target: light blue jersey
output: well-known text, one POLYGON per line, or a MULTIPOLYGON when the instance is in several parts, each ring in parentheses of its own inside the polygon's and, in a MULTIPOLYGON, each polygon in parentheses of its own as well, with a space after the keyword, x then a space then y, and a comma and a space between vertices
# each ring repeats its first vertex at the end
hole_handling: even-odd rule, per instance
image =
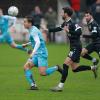
POLYGON ((37 27, 33 26, 32 27, 29 31, 30 35, 29 39, 34 50, 35 48, 34 49, 35 43, 34 39, 37 35, 40 41, 40 45, 36 52, 36 54, 42 54, 46 56, 48 56, 48 54, 47 50, 43 36, 41 32, 37 27))
POLYGON ((0 43, 4 41, 4 40, 9 44, 10 44, 14 41, 13 40, 10 35, 8 30, 9 26, 12 26, 10 25, 9 25, 9 21, 10 19, 14 19, 14 20, 16 19, 10 16, 4 15, 3 15, 1 16, 0 17, 0 43))
POLYGON ((8 19, 7 19, 3 16, 1 16, 0 19, 0 32, 3 36, 4 35, 8 34, 8 19))
POLYGON ((33 26, 29 29, 30 36, 29 39, 33 48, 33 49, 35 52, 35 53, 32 58, 32 62, 37 66, 48 66, 47 61, 48 56, 48 52, 46 47, 44 39, 41 32, 37 27, 33 26), (39 46, 35 44, 37 43, 39 42, 39 46))

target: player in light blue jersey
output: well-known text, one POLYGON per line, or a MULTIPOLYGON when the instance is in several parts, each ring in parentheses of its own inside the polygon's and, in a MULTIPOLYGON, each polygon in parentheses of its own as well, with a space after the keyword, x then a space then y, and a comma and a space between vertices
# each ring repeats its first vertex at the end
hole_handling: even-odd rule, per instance
POLYGON ((31 53, 30 57, 24 66, 24 69, 26 78, 30 84, 31 88, 29 89, 33 90, 37 90, 38 89, 37 87, 31 71, 31 67, 32 68, 35 66, 37 66, 40 73, 40 75, 44 76, 49 75, 56 71, 60 72, 61 74, 62 72, 62 70, 58 65, 48 68, 48 59, 47 61, 48 57, 48 52, 46 47, 45 42, 42 35, 41 31, 36 27, 34 25, 34 21, 32 17, 31 16, 27 16, 26 18, 25 16, 24 23, 25 29, 26 27, 29 31, 30 39, 29 37, 30 43, 24 44, 24 46, 27 46, 28 44, 32 44, 31 45, 33 49, 32 54, 31 53))
POLYGON ((11 36, 9 31, 9 27, 13 26, 11 25, 15 26, 16 21, 16 17, 9 16, 7 15, 3 15, 3 12, 1 8, 0 9, 0 43, 4 42, 4 41, 8 43, 11 47, 16 48, 21 50, 26 51, 29 53, 29 50, 28 49, 23 47, 23 45, 20 45, 16 44, 11 36), (9 23, 10 20, 11 23, 9 23))

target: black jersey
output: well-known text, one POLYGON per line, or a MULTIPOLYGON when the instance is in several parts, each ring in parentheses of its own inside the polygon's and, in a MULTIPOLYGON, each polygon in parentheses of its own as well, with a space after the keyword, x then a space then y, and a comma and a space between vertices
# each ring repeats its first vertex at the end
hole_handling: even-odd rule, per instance
POLYGON ((81 47, 81 45, 80 36, 82 32, 81 27, 77 24, 73 23, 71 19, 68 21, 64 21, 60 26, 53 29, 48 30, 54 32, 55 32, 63 30, 64 26, 68 26, 69 30, 69 34, 68 32, 67 35, 70 41, 70 47, 73 48, 77 47, 81 47))
POLYGON ((93 21, 87 24, 88 26, 89 32, 90 30, 90 35, 82 35, 87 38, 91 38, 93 43, 100 43, 100 28, 96 21, 93 20, 93 21))

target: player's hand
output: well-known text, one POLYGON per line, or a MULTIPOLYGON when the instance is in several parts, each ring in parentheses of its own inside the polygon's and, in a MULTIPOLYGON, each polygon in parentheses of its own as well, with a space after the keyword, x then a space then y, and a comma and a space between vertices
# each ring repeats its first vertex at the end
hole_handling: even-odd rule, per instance
POLYGON ((16 33, 16 31, 15 27, 11 27, 10 29, 11 33, 16 33))
POLYGON ((42 30, 46 32, 50 31, 48 29, 48 28, 45 27, 44 29, 42 26, 42 30))
POLYGON ((22 45, 24 48, 28 46, 29 45, 31 45, 31 42, 27 42, 29 43, 22 44, 22 45))
POLYGON ((24 48, 27 47, 27 44, 22 44, 22 45, 24 48))
POLYGON ((64 26, 63 30, 64 28, 64 31, 69 32, 69 30, 68 26, 64 26))

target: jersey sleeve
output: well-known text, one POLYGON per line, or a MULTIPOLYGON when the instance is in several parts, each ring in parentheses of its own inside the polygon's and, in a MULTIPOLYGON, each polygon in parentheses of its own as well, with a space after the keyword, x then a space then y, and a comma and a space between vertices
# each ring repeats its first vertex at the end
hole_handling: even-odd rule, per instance
POLYGON ((69 32, 70 34, 74 34, 81 35, 82 33, 82 28, 77 24, 70 24, 69 27, 69 32))
POLYGON ((98 35, 98 25, 94 24, 92 25, 91 36, 92 38, 96 38, 98 35))
POLYGON ((55 32, 62 31, 64 26, 64 23, 58 26, 59 27, 51 28, 49 30, 49 32, 55 32))
POLYGON ((36 31, 32 31, 31 34, 35 42, 35 44, 34 49, 32 53, 35 54, 38 49, 40 45, 40 40, 37 32, 36 31))
POLYGON ((4 18, 8 20, 11 20, 13 23, 9 26, 14 26, 15 27, 16 22, 17 18, 12 16, 6 15, 4 15, 4 18))

